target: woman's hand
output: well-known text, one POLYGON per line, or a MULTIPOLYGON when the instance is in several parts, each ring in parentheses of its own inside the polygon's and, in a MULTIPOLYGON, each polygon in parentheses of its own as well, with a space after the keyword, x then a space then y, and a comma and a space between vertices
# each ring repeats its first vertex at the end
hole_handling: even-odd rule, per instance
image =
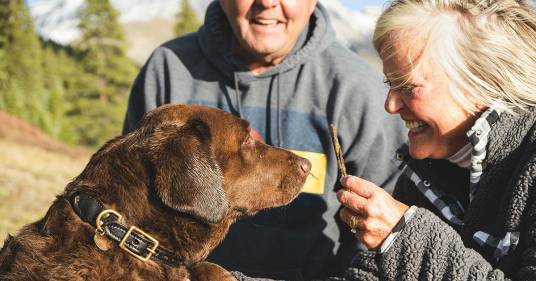
POLYGON ((343 187, 337 194, 337 199, 346 207, 341 210, 340 215, 341 219, 353 229, 356 237, 369 249, 374 249, 380 246, 390 233, 410 206, 408 206, 396 200, 381 188, 370 182, 354 176, 347 176, 341 179, 341 183, 343 187))

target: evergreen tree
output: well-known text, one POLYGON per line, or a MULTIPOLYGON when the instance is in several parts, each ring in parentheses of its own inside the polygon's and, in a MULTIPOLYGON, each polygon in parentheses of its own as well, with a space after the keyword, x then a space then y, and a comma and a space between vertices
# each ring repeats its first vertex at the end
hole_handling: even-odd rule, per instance
POLYGON ((126 44, 124 32, 118 21, 119 14, 112 6, 108 0, 87 0, 85 7, 81 13, 79 26, 82 34, 81 40, 75 45, 82 51, 83 56, 81 62, 86 75, 76 83, 88 85, 86 89, 78 88, 80 92, 70 94, 72 105, 67 114, 72 118, 75 132, 81 139, 80 140, 84 145, 96 146, 116 135, 120 134, 130 85, 135 76, 137 70, 135 64, 126 57, 126 44))
POLYGON ((53 137, 62 139, 66 136, 65 131, 69 131, 70 128, 65 117, 66 110, 65 97, 66 90, 64 81, 66 76, 67 77, 75 73, 63 73, 62 70, 68 63, 68 59, 60 49, 56 50, 48 46, 46 41, 43 45, 44 49, 43 65, 44 73, 44 87, 46 92, 48 93, 46 102, 47 106, 47 113, 45 116, 43 124, 44 125, 43 129, 53 137))
POLYGON ((6 0, 0 0, 0 110, 6 110, 4 92, 7 87, 8 78, 7 73, 7 62, 6 64, 7 56, 7 49, 6 51, 8 36, 8 27, 7 20, 9 13, 9 8, 7 4, 6 0))
MULTIPOLYGON (((6 92, 8 87, 7 83, 9 81, 6 68, 7 66, 6 59, 7 61, 7 56, 5 48, 6 42, 6 38, 3 33, 4 29, 0 26, 0 110, 6 111, 7 107, 6 100, 7 96, 6 92)), ((0 24, 1 26, 2 20, 2 16, 0 13, 0 24)), ((0 11, 2 8, 0 6, 0 11)))
POLYGON ((190 4, 189 0, 181 0, 181 9, 178 13, 176 17, 176 24, 174 30, 176 35, 179 36, 196 31, 200 27, 200 22, 195 12, 190 4))
POLYGON ((89 75, 84 71, 82 64, 82 54, 71 47, 60 45, 51 41, 43 42, 45 53, 44 63, 45 75, 45 87, 51 94, 49 99, 50 123, 50 127, 49 131, 51 135, 60 139, 65 142, 73 144, 84 144, 83 137, 76 133, 78 121, 84 118, 83 112, 80 114, 73 114, 73 112, 80 112, 77 109, 79 99, 85 99, 83 93, 93 86, 94 81, 88 78, 89 75))
POLYGON ((44 90, 43 86, 42 53, 41 45, 35 31, 33 21, 24 0, 0 0, 0 109, 16 115, 25 119, 36 125, 42 127, 45 121, 47 94, 44 90))

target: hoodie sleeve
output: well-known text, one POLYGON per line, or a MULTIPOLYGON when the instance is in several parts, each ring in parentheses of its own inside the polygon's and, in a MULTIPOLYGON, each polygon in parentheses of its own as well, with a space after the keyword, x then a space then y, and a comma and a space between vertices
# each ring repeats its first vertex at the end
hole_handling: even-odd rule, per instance
MULTIPOLYGON (((333 109, 329 122, 333 123, 337 126, 340 143, 343 151, 347 173, 368 180, 385 189, 388 193, 392 193, 397 179, 401 173, 398 167, 399 162, 395 159, 396 151, 407 139, 406 135, 407 131, 399 117, 385 112, 383 106, 387 93, 387 89, 382 83, 382 77, 379 72, 374 70, 357 55, 335 43, 324 56, 326 60, 337 62, 331 64, 331 70, 326 75, 326 81, 329 81, 331 99, 328 103, 333 109)), ((365 247, 359 244, 347 226, 335 214, 335 219, 340 230, 340 246, 337 251, 337 264, 335 274, 341 273, 349 266, 349 262, 356 252, 365 247)))

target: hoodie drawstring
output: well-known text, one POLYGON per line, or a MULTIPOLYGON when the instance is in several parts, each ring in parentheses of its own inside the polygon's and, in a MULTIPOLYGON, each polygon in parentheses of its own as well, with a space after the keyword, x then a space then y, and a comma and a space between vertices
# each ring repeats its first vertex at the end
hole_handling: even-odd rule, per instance
POLYGON ((235 98, 237 103, 237 107, 238 113, 240 118, 244 119, 242 111, 242 106, 241 102, 239 85, 238 80, 237 74, 238 73, 234 72, 234 79, 235 89, 234 87, 235 98))
POLYGON ((277 89, 276 98, 276 111, 277 109, 276 117, 276 121, 278 137, 278 142, 277 146, 280 147, 284 146, 283 145, 282 128, 282 123, 280 103, 280 75, 276 74, 277 89))

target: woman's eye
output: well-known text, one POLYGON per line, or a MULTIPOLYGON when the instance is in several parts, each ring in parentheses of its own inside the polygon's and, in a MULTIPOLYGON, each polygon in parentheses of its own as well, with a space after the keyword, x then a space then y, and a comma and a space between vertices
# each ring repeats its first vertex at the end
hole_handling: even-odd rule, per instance
POLYGON ((417 87, 415 85, 409 84, 402 84, 392 85, 391 81, 386 78, 384 78, 383 82, 389 90, 392 90, 400 93, 403 95, 407 95, 412 94, 413 90, 417 87))
POLYGON ((415 86, 411 85, 404 85, 400 86, 398 90, 401 94, 406 95, 408 95, 412 93, 415 88, 415 86))

